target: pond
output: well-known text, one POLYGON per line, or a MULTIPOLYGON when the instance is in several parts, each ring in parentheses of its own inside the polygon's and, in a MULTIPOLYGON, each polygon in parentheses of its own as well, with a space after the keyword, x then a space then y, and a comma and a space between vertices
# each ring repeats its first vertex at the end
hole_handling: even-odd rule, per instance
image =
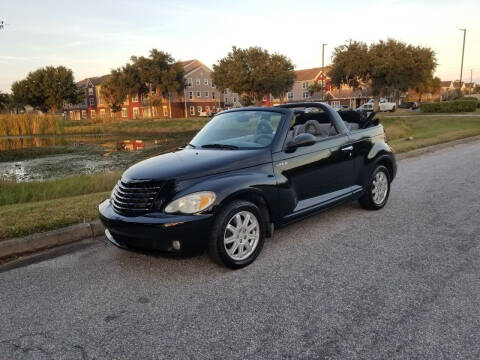
POLYGON ((186 133, 158 138, 126 139, 121 137, 109 135, 36 136, 18 137, 0 137, 0 178, 20 182, 38 180, 44 180, 79 174, 88 174, 125 169, 132 164, 148 157, 154 156, 164 152, 173 150, 190 139, 191 133, 186 133))

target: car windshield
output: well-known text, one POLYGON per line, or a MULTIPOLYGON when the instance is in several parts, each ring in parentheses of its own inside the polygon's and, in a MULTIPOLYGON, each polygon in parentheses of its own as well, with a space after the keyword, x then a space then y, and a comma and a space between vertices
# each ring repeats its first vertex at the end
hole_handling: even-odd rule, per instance
POLYGON ((252 149, 265 147, 271 145, 281 120, 283 114, 272 111, 246 110, 223 113, 216 116, 206 125, 202 128, 199 132, 191 141, 189 145, 196 148, 211 148, 232 150, 237 149, 252 149))

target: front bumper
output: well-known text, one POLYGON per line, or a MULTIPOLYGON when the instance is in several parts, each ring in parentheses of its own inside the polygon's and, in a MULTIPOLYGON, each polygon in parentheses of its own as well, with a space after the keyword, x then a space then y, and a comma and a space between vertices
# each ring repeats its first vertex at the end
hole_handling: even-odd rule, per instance
POLYGON ((107 235, 107 239, 116 245, 122 247, 129 247, 149 250, 172 251, 176 251, 172 245, 174 241, 179 241, 181 245, 181 249, 195 247, 203 246, 209 236, 213 218, 213 214, 184 215, 157 213, 151 213, 141 216, 136 216, 130 217, 117 214, 114 210, 109 200, 105 200, 99 207, 100 219, 108 231, 107 235))

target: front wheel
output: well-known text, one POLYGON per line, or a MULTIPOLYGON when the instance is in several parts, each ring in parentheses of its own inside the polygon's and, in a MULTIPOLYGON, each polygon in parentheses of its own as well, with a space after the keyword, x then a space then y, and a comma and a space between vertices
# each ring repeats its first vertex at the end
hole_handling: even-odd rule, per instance
POLYGON ((372 210, 378 210, 384 207, 388 200, 389 195, 390 191, 390 174, 387 168, 382 165, 378 165, 372 173, 368 182, 365 188, 365 192, 359 200, 361 206, 367 209, 372 210))
POLYGON ((208 251, 211 258, 217 263, 235 269, 245 267, 254 261, 260 253, 263 246, 265 235, 264 223, 260 209, 255 204, 245 201, 237 200, 228 204, 220 210, 214 222, 209 242, 208 251))

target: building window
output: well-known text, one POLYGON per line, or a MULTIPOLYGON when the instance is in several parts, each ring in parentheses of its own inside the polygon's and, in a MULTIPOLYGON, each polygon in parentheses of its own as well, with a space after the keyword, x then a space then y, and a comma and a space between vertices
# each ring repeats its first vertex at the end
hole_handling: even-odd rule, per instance
POLYGON ((228 103, 228 97, 224 97, 224 102, 228 103))
POLYGON ((261 100, 266 101, 267 101, 267 96, 266 95, 262 97, 264 98, 261 100))
POLYGON ((132 102, 138 102, 138 95, 136 94, 137 95, 133 95, 132 98, 132 102))
POLYGON ((138 107, 134 107, 133 110, 133 116, 134 118, 138 118, 139 116, 139 109, 138 107))
POLYGON ((236 104, 235 103, 237 102, 237 98, 235 97, 232 98, 232 103, 236 104))
POLYGON ((121 117, 123 118, 127 118, 128 114, 127 115, 127 110, 126 108, 122 108, 121 113, 121 117))
POLYGON ((190 115, 194 116, 195 114, 195 107, 194 106, 190 106, 190 115))
POLYGON ((193 87, 193 80, 192 78, 188 78, 187 81, 187 87, 189 87, 189 88, 193 87))
POLYGON ((211 96, 212 94, 212 99, 215 99, 215 92, 212 91, 211 96))
POLYGON ((209 81, 208 79, 204 79, 204 85, 208 85, 209 81))
POLYGON ((83 119, 87 118, 87 111, 86 110, 82 110, 81 112, 81 116, 83 119))
POLYGON ((196 92, 196 97, 200 98, 201 96, 201 92, 199 91, 196 92))
POLYGON ((91 119, 95 119, 96 117, 96 111, 95 110, 91 110, 90 113, 91 119))
POLYGON ((100 117, 105 117, 106 112, 105 109, 100 109, 100 117))
POLYGON ((293 100, 294 96, 293 90, 292 92, 288 92, 287 95, 287 99, 289 100, 293 100))
POLYGON ((211 87, 214 88, 215 87, 214 82, 215 81, 211 80, 211 87))
POLYGON ((93 96, 94 93, 93 88, 88 88, 88 95, 93 96))
POLYGON ((340 105, 340 101, 332 101, 331 104, 333 106, 339 106, 340 105))
POLYGON ((200 85, 200 79, 196 79, 196 85, 200 85))
POLYGON ((188 94, 188 97, 191 101, 193 98, 193 92, 190 91, 188 94))
POLYGON ((209 93, 210 92, 206 91, 204 92, 204 96, 208 98, 209 97, 209 93))
POLYGON ((94 98, 89 98, 89 104, 90 106, 94 106, 95 103, 94 98))
POLYGON ((307 99, 309 96, 309 92, 303 92, 303 99, 307 99))
POLYGON ((168 110, 167 106, 163 106, 163 115, 165 118, 168 117, 168 110))
POLYGON ((225 96, 226 94, 227 96, 228 91, 226 88, 224 91, 225 96))
POLYGON ((202 112, 202 106, 197 106, 197 109, 199 116, 202 112))
POLYGON ((308 89, 308 82, 303 82, 302 87, 304 89, 308 89))

